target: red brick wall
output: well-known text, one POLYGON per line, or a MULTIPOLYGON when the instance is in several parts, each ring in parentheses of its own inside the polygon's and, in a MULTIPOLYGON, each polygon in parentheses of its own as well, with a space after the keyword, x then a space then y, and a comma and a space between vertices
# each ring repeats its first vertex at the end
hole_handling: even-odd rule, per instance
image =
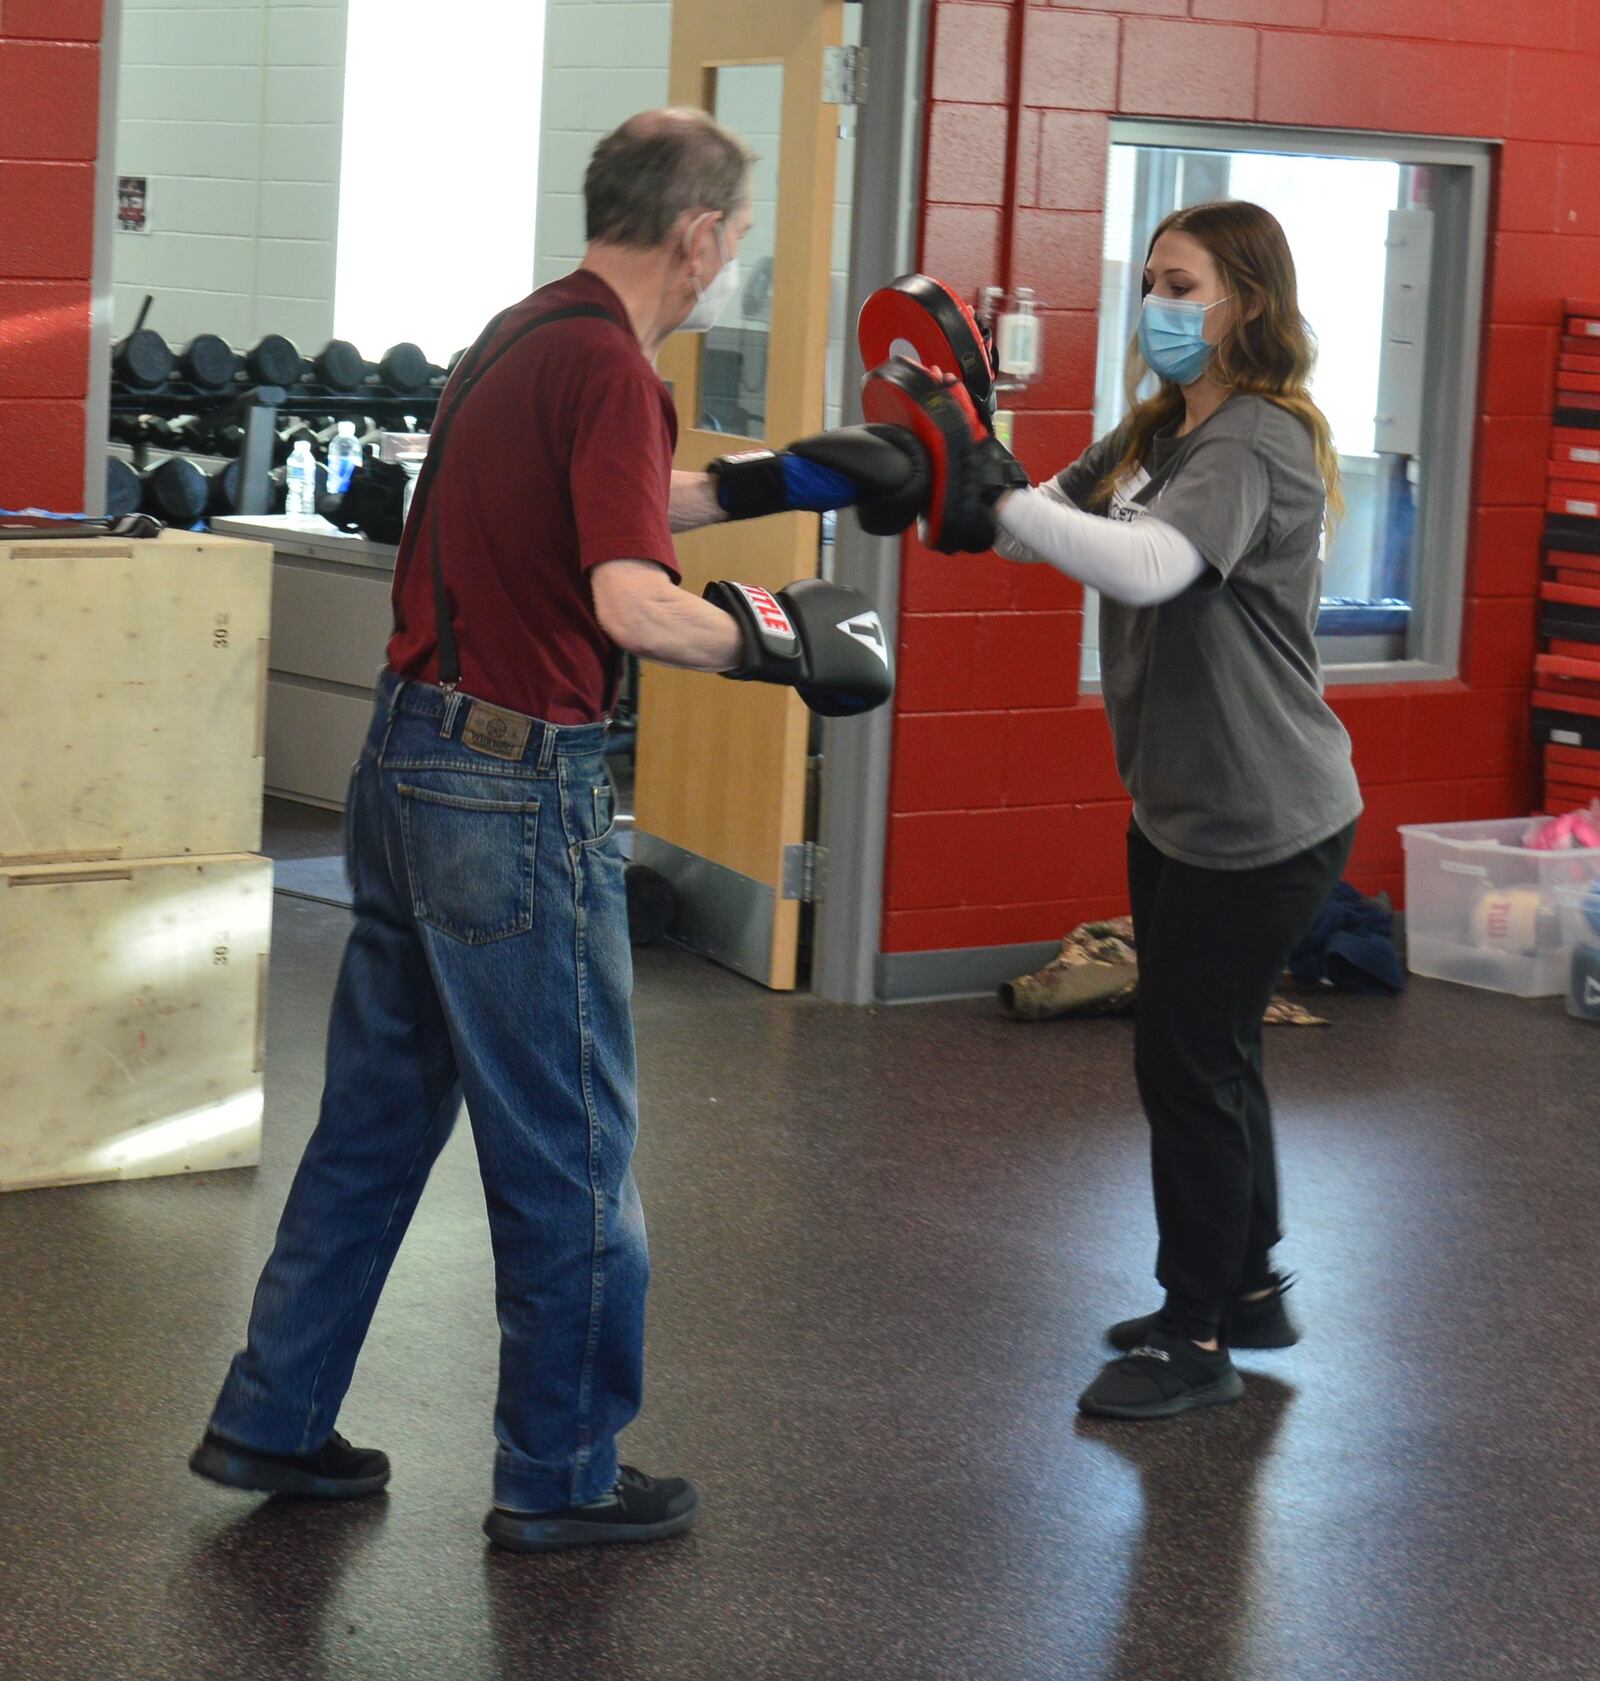
POLYGON ((94 231, 95 160, 98 152, 101 0, 0 0, 0 506, 39 505, 70 512, 82 506, 94 231))
MULTIPOLYGON (((1351 873, 1362 887, 1400 892, 1404 877, 1398 823, 1521 813, 1533 798, 1527 723, 1542 501, 1561 298, 1600 293, 1600 7, 1595 0, 1076 0, 1065 5, 936 0, 920 263, 969 294, 987 282, 1032 286, 1047 305, 1047 373, 1018 403, 1017 450, 1035 477, 1057 470, 1090 441, 1108 117, 1120 113, 1504 138, 1494 205, 1461 683, 1332 691, 1352 736, 1369 807, 1351 873), (1016 189, 1007 195, 1007 150, 1016 145, 1016 189)), ((1081 592, 1049 570, 931 555, 906 545, 883 947, 899 952, 1053 939, 1078 920, 1123 909, 1126 811, 1098 704, 1078 698, 1081 592)))

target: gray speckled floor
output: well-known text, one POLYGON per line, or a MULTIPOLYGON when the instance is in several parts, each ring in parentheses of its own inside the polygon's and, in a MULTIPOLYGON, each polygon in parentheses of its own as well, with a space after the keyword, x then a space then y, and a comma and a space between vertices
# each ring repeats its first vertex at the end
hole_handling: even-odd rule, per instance
MULTIPOLYGON (((336 1509, 234 1496, 196 1481, 182 1465, 232 1349, 318 1094, 320 1047, 345 913, 280 896, 272 979, 266 1157, 260 1171, 0 1197, 0 1676, 6 1681, 346 1680, 1019 1681, 1584 1681, 1600 1675, 1600 1334, 1593 1309, 1600 1262, 1600 1034, 1560 1012, 1430 985, 1393 1004, 1331 999, 1332 1031, 1275 1029, 1270 1038, 1304 1344, 1283 1355, 1245 1357, 1247 1401, 1167 1426, 1084 1425, 1073 1411, 1105 1321, 1153 1302, 1144 1146, 1122 1024, 1015 1028, 983 1001, 865 1013, 775 998, 676 952, 643 953, 637 994, 646 1110, 640 1166, 655 1250, 649 1399, 629 1457, 698 1478, 707 1497, 702 1529, 679 1544, 540 1559, 490 1553, 477 1529, 487 1503, 496 1335, 481 1193, 464 1129, 443 1157, 380 1310, 341 1423, 397 1462, 388 1496, 336 1509)), ((278 812, 275 850, 315 852, 327 836, 278 812)))

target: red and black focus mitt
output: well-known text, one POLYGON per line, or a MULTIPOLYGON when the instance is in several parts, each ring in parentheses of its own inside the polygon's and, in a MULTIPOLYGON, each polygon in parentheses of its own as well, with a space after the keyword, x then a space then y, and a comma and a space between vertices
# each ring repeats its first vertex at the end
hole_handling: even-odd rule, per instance
POLYGON ((924 274, 908 274, 875 291, 863 304, 858 320, 858 339, 864 369, 875 370, 896 356, 928 368, 952 371, 960 379, 985 430, 990 430, 995 398, 995 371, 987 340, 969 305, 948 284, 924 274))
POLYGON ((928 459, 928 492, 920 517, 921 534, 928 547, 944 553, 983 553, 993 546, 998 532, 992 506, 1003 490, 1028 487, 1027 474, 990 434, 978 416, 965 386, 918 364, 894 356, 865 376, 862 388, 863 413, 870 422, 902 428, 914 437, 928 459))

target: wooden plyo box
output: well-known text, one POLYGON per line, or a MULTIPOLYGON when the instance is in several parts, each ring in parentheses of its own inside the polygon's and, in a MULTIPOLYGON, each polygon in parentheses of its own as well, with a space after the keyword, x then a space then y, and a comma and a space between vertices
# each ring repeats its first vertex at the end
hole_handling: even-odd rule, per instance
POLYGON ((0 868, 0 1191, 252 1165, 259 1160, 266 977, 272 902, 272 864, 261 856, 228 856, 0 868))
POLYGON ((0 864, 254 853, 261 841, 271 548, 237 539, 174 532, 153 540, 0 541, 0 864))

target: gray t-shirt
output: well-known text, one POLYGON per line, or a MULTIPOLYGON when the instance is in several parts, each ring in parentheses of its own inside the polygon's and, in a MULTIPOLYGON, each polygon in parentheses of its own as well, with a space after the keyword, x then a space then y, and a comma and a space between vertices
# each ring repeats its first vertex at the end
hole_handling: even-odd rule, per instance
MULTIPOLYGON (((1236 394, 1189 436, 1155 438, 1142 476, 1120 487, 1109 517, 1133 520, 1148 512, 1190 539, 1208 564, 1203 579, 1171 601, 1139 609, 1101 598, 1102 682, 1120 773, 1135 802, 1135 819, 1152 844, 1176 860, 1205 868, 1235 870, 1266 867, 1320 844, 1353 822, 1363 810, 1348 735, 1324 699, 1314 634, 1320 599, 1319 545, 1325 498, 1310 435, 1298 418, 1263 398, 1236 394)), ((1080 506, 1122 455, 1126 422, 1058 475, 1059 490, 1080 506)))

